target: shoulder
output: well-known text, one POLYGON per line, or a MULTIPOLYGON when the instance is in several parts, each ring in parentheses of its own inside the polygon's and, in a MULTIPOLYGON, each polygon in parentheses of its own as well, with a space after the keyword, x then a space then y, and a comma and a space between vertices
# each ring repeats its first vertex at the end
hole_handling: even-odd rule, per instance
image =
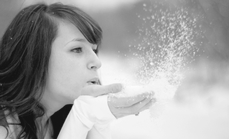
POLYGON ((0 139, 16 139, 16 134, 14 132, 10 131, 11 130, 7 127, 0 125, 0 139))
POLYGON ((8 133, 7 127, 5 127, 1 125, 0 126, 0 139, 7 139, 8 133))
POLYGON ((16 137, 21 130, 20 122, 17 114, 9 115, 9 111, 5 110, 4 112, 5 118, 3 119, 1 119, 0 126, 0 139, 16 139, 16 137))
POLYGON ((7 139, 8 133, 7 121, 6 120, 5 113, 7 113, 7 110, 6 112, 2 109, 2 105, 0 108, 0 139, 7 139))

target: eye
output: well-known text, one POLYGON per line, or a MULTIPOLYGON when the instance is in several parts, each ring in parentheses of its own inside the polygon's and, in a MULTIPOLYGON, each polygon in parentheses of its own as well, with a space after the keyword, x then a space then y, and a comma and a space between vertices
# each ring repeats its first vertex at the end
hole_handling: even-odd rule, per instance
POLYGON ((82 48, 80 47, 76 48, 75 48, 70 51, 77 53, 81 53, 82 52, 82 48))

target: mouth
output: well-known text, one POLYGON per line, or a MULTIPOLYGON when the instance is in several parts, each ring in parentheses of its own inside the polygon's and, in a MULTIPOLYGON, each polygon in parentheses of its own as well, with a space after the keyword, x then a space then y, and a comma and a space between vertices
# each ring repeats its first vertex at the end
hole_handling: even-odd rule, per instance
POLYGON ((98 78, 94 78, 88 81, 87 82, 88 85, 99 85, 99 79, 98 78))

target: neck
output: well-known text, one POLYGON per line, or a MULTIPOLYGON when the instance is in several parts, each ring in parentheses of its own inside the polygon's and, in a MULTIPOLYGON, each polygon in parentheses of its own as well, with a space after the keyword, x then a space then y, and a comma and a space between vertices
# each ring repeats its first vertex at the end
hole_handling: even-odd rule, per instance
POLYGON ((42 120, 44 124, 47 123, 48 119, 56 112, 62 108, 62 107, 66 105, 66 103, 65 103, 60 100, 54 99, 56 98, 52 96, 48 96, 47 93, 44 93, 44 95, 41 100, 42 101, 40 101, 43 106, 45 110, 45 113, 42 119, 44 120, 42 120))
POLYGON ((45 112, 44 116, 41 117, 36 119, 37 123, 40 123, 38 124, 37 125, 38 132, 37 133, 38 138, 44 138, 49 137, 49 139, 52 134, 53 134, 52 127, 52 122, 51 124, 49 119, 50 115, 49 118, 45 112))
POLYGON ((65 104, 61 104, 55 101, 50 100, 52 99, 48 100, 46 100, 45 98, 41 100, 41 104, 44 106, 45 112, 44 116, 43 116, 46 121, 56 112, 61 109, 64 105, 65 104))
POLYGON ((54 131, 52 131, 52 123, 50 123, 51 121, 50 122, 50 117, 57 111, 61 109, 64 105, 63 103, 61 106, 61 103, 57 101, 55 101, 49 97, 47 97, 44 95, 41 100, 40 103, 43 105, 45 112, 43 116, 39 118, 37 118, 37 122, 41 124, 40 126, 41 130, 44 130, 39 134, 42 134, 42 138, 48 135, 49 136, 54 133, 50 133, 54 131))

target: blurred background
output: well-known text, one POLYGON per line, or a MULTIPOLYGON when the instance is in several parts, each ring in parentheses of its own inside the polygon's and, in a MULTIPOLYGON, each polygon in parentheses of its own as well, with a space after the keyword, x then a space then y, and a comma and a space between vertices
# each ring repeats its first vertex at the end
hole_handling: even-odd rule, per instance
MULTIPOLYGON (((102 27, 104 34, 101 52, 99 55, 103 64, 100 71, 102 82, 106 84, 117 82, 121 82, 130 85, 137 85, 139 78, 135 76, 139 69, 139 57, 136 57, 133 53, 144 56, 145 51, 140 51, 132 46, 145 45, 142 41, 145 37, 147 42, 152 43, 146 32, 149 31, 149 26, 153 25, 152 19, 148 20, 146 18, 156 13, 158 19, 162 19, 163 13, 168 14, 185 9, 185 14, 188 18, 185 17, 180 23, 187 23, 189 29, 193 31, 191 42, 193 42, 191 46, 196 53, 189 58, 186 52, 183 57, 187 56, 191 62, 186 62, 185 67, 183 64, 181 73, 183 78, 180 83, 173 92, 173 98, 171 103, 156 108, 152 108, 149 112, 144 112, 137 117, 130 116, 120 119, 113 123, 112 128, 112 135, 114 139, 165 139, 170 138, 175 139, 229 139, 229 133, 229 60, 229 0, 58 0, 60 2, 77 6, 93 17, 102 27), (195 22, 191 27, 190 22, 195 22)), ((52 3, 58 1, 56 0, 0 0, 0 36, 2 36, 7 27, 16 14, 24 7, 34 3, 41 2, 52 3)), ((161 83, 162 88, 167 85, 161 83)), ((156 49, 161 49, 157 46, 156 49)))

